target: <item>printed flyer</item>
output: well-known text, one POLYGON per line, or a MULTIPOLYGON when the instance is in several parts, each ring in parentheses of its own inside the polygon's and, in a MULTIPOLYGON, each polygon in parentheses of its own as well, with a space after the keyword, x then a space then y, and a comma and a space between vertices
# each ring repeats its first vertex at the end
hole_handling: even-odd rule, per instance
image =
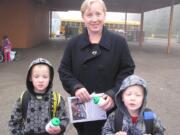
POLYGON ((94 103, 93 98, 95 96, 102 96, 103 93, 99 93, 101 94, 92 94, 92 99, 88 102, 82 102, 76 97, 68 97, 68 103, 70 118, 71 123, 76 123, 81 122, 92 121, 103 120, 107 119, 107 116, 106 111, 104 111, 101 107, 100 109, 99 105, 94 103))

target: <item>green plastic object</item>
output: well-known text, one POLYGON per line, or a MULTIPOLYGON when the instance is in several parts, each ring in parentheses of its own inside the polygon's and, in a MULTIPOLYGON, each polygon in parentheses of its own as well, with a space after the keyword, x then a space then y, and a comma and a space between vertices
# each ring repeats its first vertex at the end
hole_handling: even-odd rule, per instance
POLYGON ((100 97, 99 96, 95 96, 94 98, 93 96, 93 100, 94 104, 98 104, 100 100, 100 97))
POLYGON ((60 119, 55 117, 51 120, 51 121, 54 126, 59 126, 61 123, 60 119))

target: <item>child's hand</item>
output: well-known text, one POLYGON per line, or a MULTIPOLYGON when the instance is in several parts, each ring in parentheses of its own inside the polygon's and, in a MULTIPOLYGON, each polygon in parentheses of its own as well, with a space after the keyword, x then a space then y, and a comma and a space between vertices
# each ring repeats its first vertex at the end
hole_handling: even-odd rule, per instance
POLYGON ((127 132, 126 132, 118 131, 120 132, 116 132, 115 135, 127 135, 127 132))
POLYGON ((61 130, 60 126, 55 126, 57 127, 48 128, 48 131, 47 132, 52 135, 55 135, 60 133, 61 131, 61 130))

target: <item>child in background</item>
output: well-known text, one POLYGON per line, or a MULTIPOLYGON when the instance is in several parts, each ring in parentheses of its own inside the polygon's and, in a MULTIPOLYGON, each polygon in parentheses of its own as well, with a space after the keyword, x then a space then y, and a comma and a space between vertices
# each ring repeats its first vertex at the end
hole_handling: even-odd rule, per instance
POLYGON ((115 100, 117 107, 116 111, 110 114, 103 128, 102 129, 102 135, 164 135, 165 130, 160 121, 156 115, 152 110, 146 108, 147 94, 147 86, 145 80, 135 75, 132 75, 128 77, 123 81, 121 86, 115 97, 115 100), (145 123, 149 123, 149 125, 147 124, 145 123))
POLYGON ((66 114, 65 107, 65 103, 64 99, 60 96, 60 102, 58 107, 56 111, 56 115, 55 117, 59 118, 61 122, 61 125, 59 126, 48 129, 48 131, 47 132, 45 128, 47 124, 52 118, 52 111, 51 113, 53 100, 52 95, 52 87, 54 74, 54 70, 50 62, 45 59, 41 58, 39 58, 31 62, 27 75, 26 82, 27 90, 29 97, 29 99, 26 98, 27 103, 27 107, 26 110, 25 110, 22 102, 23 102, 21 98, 18 99, 12 112, 11 117, 9 123, 10 131, 12 135, 63 135, 64 132, 69 121, 69 120, 66 114), (26 114, 26 116, 23 115, 26 114))
POLYGON ((10 62, 11 60, 10 54, 12 46, 12 45, 7 35, 5 35, 4 37, 3 35, 2 44, 2 48, 4 55, 4 62, 10 62))

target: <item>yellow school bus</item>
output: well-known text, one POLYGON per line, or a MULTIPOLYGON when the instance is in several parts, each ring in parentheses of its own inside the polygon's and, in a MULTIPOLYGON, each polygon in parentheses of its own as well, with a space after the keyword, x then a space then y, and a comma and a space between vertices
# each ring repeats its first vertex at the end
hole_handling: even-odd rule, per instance
MULTIPOLYGON (((61 22, 60 30, 61 34, 66 36, 69 37, 70 37, 77 34, 81 33, 84 27, 84 22, 80 19, 62 19, 61 22)), ((140 27, 140 23, 137 21, 127 21, 126 24, 126 38, 129 40, 139 40, 136 38, 138 38, 140 27)), ((112 21, 109 20, 105 21, 105 26, 110 30, 117 33, 121 34, 123 37, 125 34, 125 21, 112 21)))

